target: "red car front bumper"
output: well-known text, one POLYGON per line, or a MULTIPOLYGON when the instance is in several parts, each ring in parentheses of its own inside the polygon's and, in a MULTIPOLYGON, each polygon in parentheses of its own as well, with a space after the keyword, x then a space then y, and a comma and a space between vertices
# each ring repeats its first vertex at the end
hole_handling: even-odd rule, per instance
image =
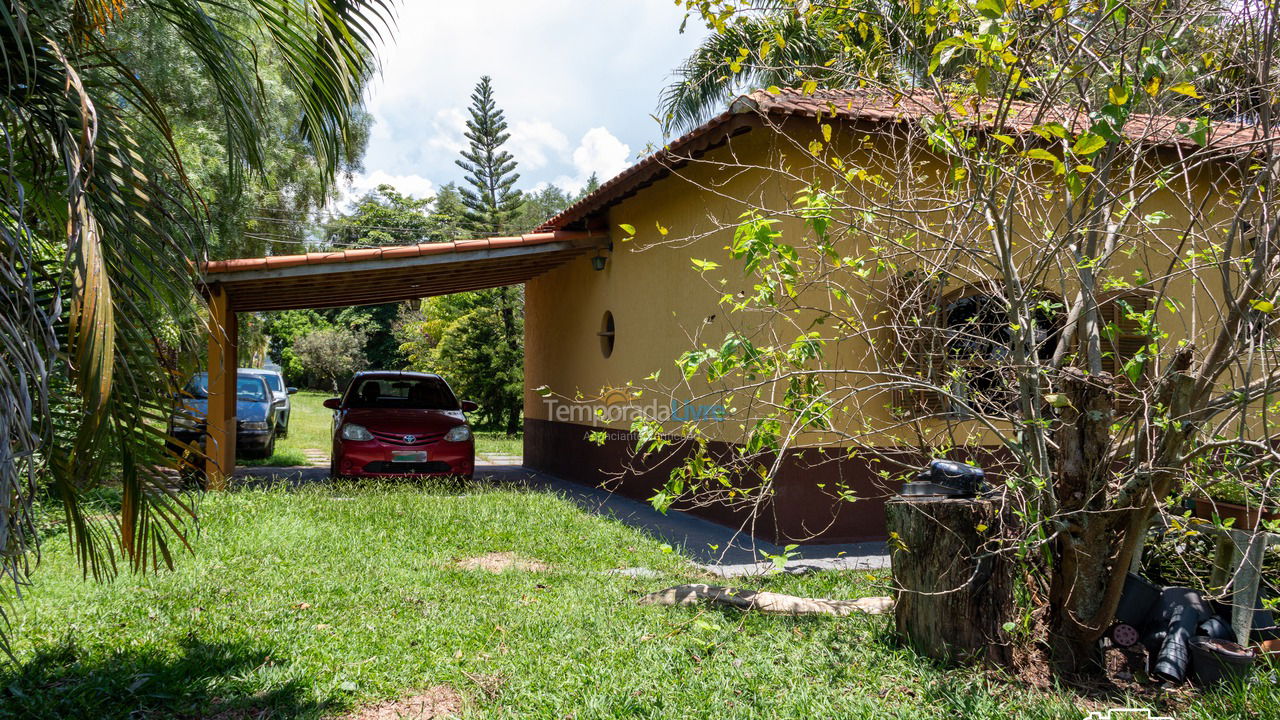
POLYGON ((456 442, 438 441, 416 445, 395 444, 385 443, 376 438, 366 441, 339 440, 335 443, 333 454, 333 466, 336 472, 344 476, 359 477, 404 476, 462 476, 469 477, 473 475, 475 462, 474 441, 456 442), (426 452, 426 461, 404 461, 405 453, 415 453, 426 452))

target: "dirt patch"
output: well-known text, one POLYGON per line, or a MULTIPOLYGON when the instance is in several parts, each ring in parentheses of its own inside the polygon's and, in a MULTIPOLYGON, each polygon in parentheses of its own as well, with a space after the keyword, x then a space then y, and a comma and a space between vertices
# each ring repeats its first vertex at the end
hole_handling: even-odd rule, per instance
POLYGON ((399 700, 383 702, 358 709, 349 714, 342 716, 342 720, 430 720, 454 716, 461 712, 464 698, 450 686, 440 685, 428 689, 418 694, 399 700))
POLYGON ((499 573, 511 569, 529 572, 541 572, 549 570, 550 566, 540 561, 521 557, 512 552, 495 552, 457 561, 452 566, 458 569, 473 571, 482 570, 494 573, 499 573))

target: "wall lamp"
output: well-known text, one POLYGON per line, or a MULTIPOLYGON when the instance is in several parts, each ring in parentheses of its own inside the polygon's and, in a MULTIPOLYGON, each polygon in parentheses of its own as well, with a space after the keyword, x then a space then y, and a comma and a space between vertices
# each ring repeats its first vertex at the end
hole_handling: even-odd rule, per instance
POLYGON ((591 262, 592 266, 595 271, 602 271, 606 268, 607 257, 601 254, 602 250, 610 253, 611 255, 613 248, 612 241, 609 241, 607 245, 600 249, 598 249, 596 255, 591 258, 591 262))

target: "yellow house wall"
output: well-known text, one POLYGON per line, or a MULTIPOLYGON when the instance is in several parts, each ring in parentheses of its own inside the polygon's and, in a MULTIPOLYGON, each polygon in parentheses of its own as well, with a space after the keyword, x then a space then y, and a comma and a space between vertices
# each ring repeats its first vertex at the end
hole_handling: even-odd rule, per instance
MULTIPOLYGON (((727 146, 707 154, 708 162, 693 162, 614 206, 607 212, 614 248, 603 271, 594 271, 589 258, 580 258, 528 282, 526 289, 526 418, 564 421, 548 403, 547 391, 558 405, 572 399, 600 399, 602 389, 624 387, 660 371, 663 386, 676 381, 675 358, 701 341, 718 345, 733 323, 748 324, 752 321, 744 312, 732 316, 717 302, 722 293, 750 289, 750 282, 726 250, 739 216, 747 206, 736 198, 765 207, 786 208, 801 184, 769 172, 735 167, 752 163, 766 167, 795 162, 805 154, 799 151, 816 132, 811 124, 783 137, 760 128, 732 139, 727 146), (613 313, 617 336, 611 357, 602 356, 597 335, 606 309, 613 313), (693 269, 689 258, 713 259, 724 267, 704 277, 693 269), (625 223, 637 228, 636 238, 627 242, 618 226, 625 223), (675 247, 652 245, 663 240, 680 238, 675 247)), ((1214 326, 1219 306, 1213 284, 1198 283, 1185 272, 1171 282, 1168 295, 1188 306, 1177 315, 1162 309, 1160 322, 1173 339, 1207 340, 1194 335, 1214 326)), ((1161 210, 1171 215, 1160 232, 1166 243, 1175 244, 1189 217, 1175 196, 1176 186, 1148 200, 1139 215, 1161 210)), ((871 349, 864 338, 853 338, 828 348, 828 367, 872 370, 871 349)), ((1170 263, 1167 250, 1147 247, 1118 260, 1112 273, 1129 273, 1143 266, 1162 269, 1170 263)), ((854 162, 875 163, 874 148, 859 156, 857 132, 836 140, 843 154, 854 162)), ((874 424, 890 422, 888 409, 872 401, 859 407, 858 417, 874 424)), ((1220 171, 1206 171, 1191 179, 1199 197, 1207 187, 1222 186, 1220 171)), ((854 235, 839 250, 852 257, 869 251, 854 235)), ((1230 212, 1224 201, 1207 203, 1206 216, 1216 220, 1230 212)), ((788 218, 778 228, 788 237, 804 232, 799 220, 788 218)), ((945 168, 925 162, 915 175, 940 177, 945 168)), ((1018 262, 1028 264, 1039 259, 1029 250, 1021 253, 1018 262)), ((731 422, 721 428, 728 440, 737 433, 731 422)), ((879 167, 892 184, 896 168, 879 167)), ((1069 279, 1058 288, 1046 288, 1070 294, 1069 279)), ((599 423, 623 429, 628 422, 599 423)))

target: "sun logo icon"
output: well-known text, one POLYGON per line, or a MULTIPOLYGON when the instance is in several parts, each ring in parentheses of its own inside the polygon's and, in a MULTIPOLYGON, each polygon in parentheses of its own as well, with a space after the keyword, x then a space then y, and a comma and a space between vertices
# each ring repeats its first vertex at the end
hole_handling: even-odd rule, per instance
POLYGON ((609 390, 602 395, 601 401, 605 406, 622 405, 628 404, 630 400, 629 396, 621 389, 614 388, 609 390))

